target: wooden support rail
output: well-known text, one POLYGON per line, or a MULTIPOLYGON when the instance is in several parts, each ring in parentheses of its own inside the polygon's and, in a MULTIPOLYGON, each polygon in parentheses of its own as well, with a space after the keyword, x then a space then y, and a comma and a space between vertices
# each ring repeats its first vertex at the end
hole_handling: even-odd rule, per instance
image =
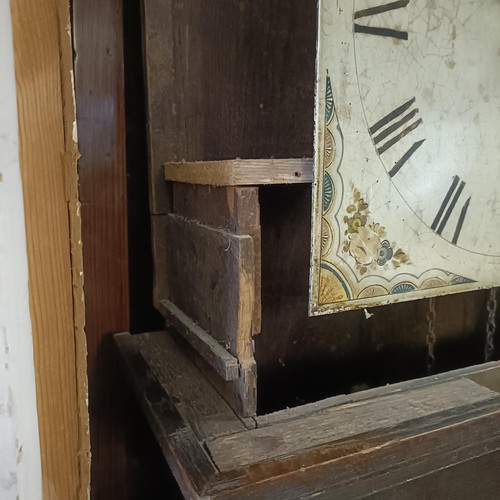
POLYGON ((161 300, 162 312, 171 324, 188 342, 216 371, 226 381, 236 380, 239 375, 239 371, 238 360, 231 354, 211 336, 187 316, 176 306, 171 302, 167 300, 161 300))
POLYGON ((165 180, 186 183, 219 186, 234 186, 280 184, 296 184, 313 183, 313 160, 309 158, 299 159, 240 159, 217 161, 165 163, 165 180))

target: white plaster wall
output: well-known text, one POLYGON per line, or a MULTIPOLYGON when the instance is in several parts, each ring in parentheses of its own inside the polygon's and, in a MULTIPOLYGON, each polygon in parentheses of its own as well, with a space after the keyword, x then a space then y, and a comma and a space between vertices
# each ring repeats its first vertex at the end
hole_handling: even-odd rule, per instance
POLYGON ((27 261, 23 201, 18 152, 18 131, 11 17, 9 0, 0 0, 0 500, 37 500, 42 498, 40 455, 31 326, 29 306, 27 261))

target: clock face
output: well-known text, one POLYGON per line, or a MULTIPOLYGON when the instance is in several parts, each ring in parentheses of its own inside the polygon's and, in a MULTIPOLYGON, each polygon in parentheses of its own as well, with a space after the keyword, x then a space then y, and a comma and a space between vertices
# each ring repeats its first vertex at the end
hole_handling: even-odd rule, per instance
POLYGON ((315 314, 388 303, 500 285, 500 31, 497 26, 500 15, 500 0, 404 0, 388 2, 368 0, 321 0, 318 43, 314 210, 310 310, 315 314))

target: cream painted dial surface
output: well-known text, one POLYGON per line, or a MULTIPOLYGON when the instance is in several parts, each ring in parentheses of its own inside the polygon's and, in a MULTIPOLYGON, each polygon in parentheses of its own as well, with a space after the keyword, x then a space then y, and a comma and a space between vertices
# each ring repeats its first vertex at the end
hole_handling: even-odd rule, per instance
POLYGON ((318 80, 316 114, 316 175, 313 222, 313 255, 311 273, 311 312, 315 314, 493 286, 500 283, 500 50, 500 0, 404 0, 389 2, 366 0, 320 0, 318 51, 318 80))

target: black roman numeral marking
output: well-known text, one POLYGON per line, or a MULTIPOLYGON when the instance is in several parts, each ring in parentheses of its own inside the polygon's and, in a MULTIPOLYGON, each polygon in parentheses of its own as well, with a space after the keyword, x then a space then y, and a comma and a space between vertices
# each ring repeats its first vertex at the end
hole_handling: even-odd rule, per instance
MULTIPOLYGON (((404 40, 408 40, 408 32, 386 28, 378 27, 370 27, 354 23, 354 29, 355 33, 361 33, 393 38, 404 40)), ((372 16, 386 12, 399 9, 404 8, 409 4, 410 0, 400 0, 354 12, 354 20, 372 16)))
MULTIPOLYGON (((422 120, 418 118, 414 120, 416 116, 419 112, 418 108, 411 109, 415 103, 415 98, 412 98, 377 122, 369 130, 378 152, 381 155, 393 146, 403 138, 422 124, 422 120)), ((414 143, 404 155, 395 164, 388 174, 391 178, 395 176, 425 141, 425 139, 414 143)))
MULTIPOLYGON (((451 215, 456 206, 465 186, 465 182, 460 180, 459 176, 454 176, 452 183, 440 207, 431 227, 437 234, 441 235, 446 226, 451 215)), ((462 207, 452 241, 453 244, 457 244, 464 221, 470 204, 471 196, 465 202, 462 207)))

